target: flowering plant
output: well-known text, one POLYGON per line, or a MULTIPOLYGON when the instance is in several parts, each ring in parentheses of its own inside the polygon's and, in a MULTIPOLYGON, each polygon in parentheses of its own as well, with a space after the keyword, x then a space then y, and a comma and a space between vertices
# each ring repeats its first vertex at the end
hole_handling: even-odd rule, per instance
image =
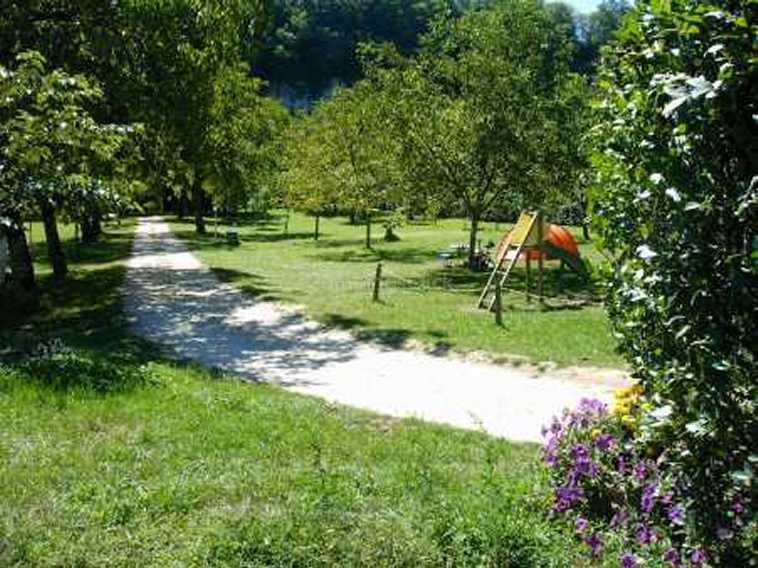
POLYGON ((571 523, 593 557, 601 556, 608 540, 621 541, 624 548, 619 560, 623 568, 634 567, 644 561, 673 566, 703 566, 718 562, 730 563, 749 558, 750 534, 755 535, 755 522, 747 514, 749 496, 740 490, 725 491, 723 507, 713 515, 712 524, 706 528, 694 505, 686 475, 666 451, 659 451, 644 443, 644 437, 635 436, 638 423, 645 424, 647 404, 638 386, 620 394, 613 414, 601 401, 584 399, 574 411, 567 410, 544 429, 545 441, 543 456, 549 468, 553 491, 552 514, 571 523))

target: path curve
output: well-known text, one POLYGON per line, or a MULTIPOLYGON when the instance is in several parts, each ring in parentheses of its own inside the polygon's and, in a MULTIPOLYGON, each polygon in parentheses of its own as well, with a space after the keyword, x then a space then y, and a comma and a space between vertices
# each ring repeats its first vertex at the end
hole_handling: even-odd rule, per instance
POLYGON ((290 390, 397 417, 410 417, 477 430, 519 441, 539 441, 541 426, 567 406, 573 406, 586 396, 611 402, 613 390, 625 383, 618 372, 609 371, 606 376, 585 381, 556 372, 538 375, 525 369, 465 361, 454 357, 441 357, 417 351, 386 348, 357 340, 349 332, 329 330, 276 303, 257 300, 220 281, 170 231, 168 226, 161 218, 141 218, 138 225, 124 285, 126 314, 138 335, 172 350, 177 356, 241 375, 248 379, 275 382, 290 390))

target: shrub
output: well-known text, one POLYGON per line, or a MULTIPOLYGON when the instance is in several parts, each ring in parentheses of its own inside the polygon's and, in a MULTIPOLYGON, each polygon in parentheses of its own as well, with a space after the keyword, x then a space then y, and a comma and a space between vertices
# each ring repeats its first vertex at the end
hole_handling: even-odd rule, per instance
POLYGON ((686 540, 709 547, 708 557, 738 564, 749 557, 734 538, 717 538, 738 495, 750 510, 755 499, 754 468, 758 460, 754 447, 758 393, 758 300, 758 135, 758 69, 754 55, 755 3, 740 1, 711 5, 693 0, 666 2, 639 0, 613 48, 606 53, 599 80, 602 97, 599 110, 604 119, 596 131, 598 184, 593 196, 593 219, 600 243, 610 258, 606 303, 619 344, 646 394, 635 431, 627 430, 630 444, 660 469, 660 478, 681 494, 687 513, 686 540))
POLYGON ((703 524, 703 516, 696 506, 702 495, 692 494, 692 487, 677 458, 677 450, 651 453, 643 438, 635 435, 647 406, 638 386, 621 394, 612 415, 603 402, 585 399, 576 410, 564 412, 545 432, 544 460, 548 465, 553 488, 552 514, 573 524, 578 535, 584 542, 592 556, 601 556, 606 542, 619 540, 623 551, 619 559, 621 566, 630 567, 643 562, 675 566, 683 565, 700 566, 713 562, 747 566, 750 558, 754 558, 755 521, 748 514, 749 493, 732 487, 716 492, 723 500, 719 507, 711 511, 707 524, 703 524))
POLYGON ((85 390, 100 393, 118 392, 144 385, 154 383, 155 379, 148 366, 135 364, 134 362, 108 358, 101 355, 95 355, 70 348, 57 339, 49 342, 39 344, 32 355, 23 362, 16 366, 16 372, 22 377, 58 391, 85 390))

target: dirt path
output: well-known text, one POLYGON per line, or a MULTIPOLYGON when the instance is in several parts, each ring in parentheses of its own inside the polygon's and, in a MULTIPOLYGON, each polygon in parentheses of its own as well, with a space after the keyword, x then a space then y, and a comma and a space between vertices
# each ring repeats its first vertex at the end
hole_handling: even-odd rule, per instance
POLYGON ((177 356, 243 375, 250 379, 276 382, 291 390, 397 417, 413 417, 486 432, 518 441, 539 441, 541 426, 566 406, 574 406, 583 396, 611 400, 613 390, 626 383, 620 372, 558 371, 540 375, 533 370, 470 362, 452 357, 440 357, 412 350, 387 349, 359 341, 346 332, 325 329, 278 304, 256 300, 221 282, 174 236, 162 219, 140 219, 125 284, 126 311, 137 333, 174 351, 177 356))

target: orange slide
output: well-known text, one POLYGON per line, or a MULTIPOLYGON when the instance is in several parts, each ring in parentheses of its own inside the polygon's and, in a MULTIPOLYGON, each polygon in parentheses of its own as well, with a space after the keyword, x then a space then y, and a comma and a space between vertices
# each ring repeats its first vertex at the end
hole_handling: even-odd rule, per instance
MULTIPOLYGON (((555 247, 564 251, 573 257, 580 257, 578 245, 575 239, 568 229, 561 225, 549 224, 547 233, 544 238, 546 242, 551 244, 555 247)), ((524 259, 528 253, 530 259, 535 260, 539 258, 540 253, 537 249, 532 249, 521 254, 524 259)))

